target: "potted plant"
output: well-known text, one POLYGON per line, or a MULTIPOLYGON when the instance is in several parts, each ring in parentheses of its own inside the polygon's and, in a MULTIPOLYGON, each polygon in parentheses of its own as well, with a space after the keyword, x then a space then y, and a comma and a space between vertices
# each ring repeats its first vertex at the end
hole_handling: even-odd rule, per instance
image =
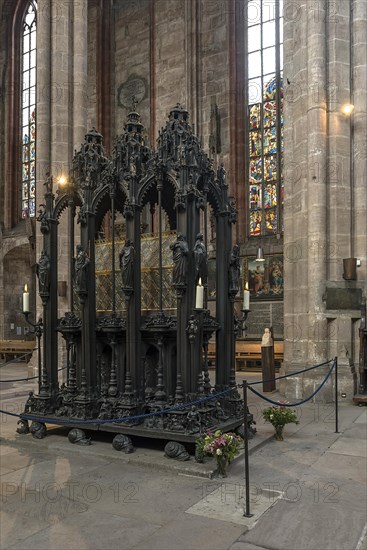
POLYGON ((288 407, 284 406, 284 402, 279 402, 279 406, 273 406, 265 408, 262 412, 264 418, 266 422, 270 422, 275 428, 275 432, 274 436, 277 441, 283 441, 283 432, 285 424, 292 423, 299 424, 297 417, 296 411, 288 407))
POLYGON ((227 477, 226 469, 228 465, 239 452, 240 445, 242 441, 240 437, 233 433, 222 433, 219 429, 213 432, 209 431, 198 439, 196 443, 196 456, 198 461, 202 461, 204 456, 212 456, 216 458, 217 466, 216 475, 219 477, 227 477))

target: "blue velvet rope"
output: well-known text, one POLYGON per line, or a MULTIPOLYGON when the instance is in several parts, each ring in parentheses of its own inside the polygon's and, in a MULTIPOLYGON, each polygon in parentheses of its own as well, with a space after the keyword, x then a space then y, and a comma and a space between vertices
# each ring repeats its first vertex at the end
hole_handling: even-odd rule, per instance
POLYGON ((11 360, 7 361, 4 363, 0 364, 0 368, 4 367, 10 364, 17 363, 15 362, 19 362, 25 357, 32 354, 29 352, 11 360))
POLYGON ((326 365, 330 363, 334 359, 330 359, 330 360, 324 362, 320 364, 309 367, 305 369, 288 374, 277 377, 270 379, 265 380, 261 380, 249 383, 246 385, 249 386, 256 385, 262 383, 270 382, 286 378, 300 374, 326 365))
MULTIPOLYGON (((36 375, 36 376, 20 379, 1 380, 0 379, 0 383, 9 383, 16 382, 33 380, 34 379, 39 378, 39 375, 36 375)), ((66 366, 59 369, 58 368, 58 372, 62 371, 63 370, 68 367, 66 367, 66 366)))
POLYGON ((279 406, 284 407, 293 407, 298 406, 305 403, 309 401, 319 392, 326 382, 330 376, 334 368, 335 364, 335 359, 330 369, 325 378, 318 388, 307 398, 297 403, 290 404, 286 403, 282 403, 276 402, 268 398, 257 391, 254 388, 250 387, 248 389, 261 398, 266 401, 279 407, 279 406))
POLYGON ((15 382, 28 381, 38 378, 38 375, 35 376, 26 378, 19 379, 1 380, 0 379, 0 383, 11 383, 15 382))
MULTIPOLYGON (((234 390, 236 388, 229 388, 213 395, 167 409, 150 413, 139 415, 114 419, 72 420, 68 420, 48 419, 30 415, 11 413, 0 409, 0 413, 21 418, 22 419, 36 421, 42 423, 48 423, 56 425, 94 424, 130 422, 135 420, 139 420, 150 417, 161 415, 180 410, 211 400, 234 390)), ((322 388, 330 376, 335 366, 335 359, 325 378, 318 388, 307 398, 297 403, 292 404, 275 402, 258 392, 248 384, 247 385, 252 392, 264 400, 277 406, 291 407, 303 404, 311 400, 322 388)), ((286 378, 324 365, 330 363, 331 359, 327 362, 287 375, 283 376, 279 378, 286 378)), ((67 367, 64 367, 58 370, 63 370, 67 367)), ((236 386, 243 387, 243 384, 236 386)), ((30 380, 30 378, 24 380, 30 380)))
POLYGON ((163 415, 172 412, 185 409, 194 405, 215 399, 232 391, 236 388, 229 388, 213 395, 180 405, 159 411, 133 416, 111 419, 77 420, 79 419, 71 420, 67 420, 49 419, 31 415, 9 413, 1 409, 0 408, 0 413, 18 417, 24 420, 30 420, 42 423, 46 423, 58 425, 95 424, 129 422, 155 416, 163 415))
POLYGON ((15 413, 13 413, 0 409, 0 413, 10 416, 19 417, 20 419, 20 415, 15 413))

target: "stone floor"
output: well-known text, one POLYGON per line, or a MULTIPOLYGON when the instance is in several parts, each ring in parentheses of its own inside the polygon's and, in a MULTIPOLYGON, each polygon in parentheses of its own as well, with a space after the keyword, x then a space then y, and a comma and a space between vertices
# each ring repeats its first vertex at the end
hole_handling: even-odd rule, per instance
MULTIPOLYGON (((47 438, 37 441, 30 435, 22 436, 16 433, 17 417, 1 414, 1 549, 102 549, 140 549, 327 550, 366 550, 366 471, 366 408, 343 403, 339 411, 339 433, 335 433, 334 406, 309 403, 298 408, 300 425, 286 425, 284 442, 274 441, 272 426, 263 422, 260 411, 267 405, 261 400, 250 396, 250 409, 257 421, 258 434, 250 442, 250 510, 252 517, 244 517, 244 459, 242 454, 231 465, 226 479, 211 478, 215 467, 211 460, 200 466, 192 459, 184 464, 164 458, 162 443, 134 440, 136 451, 128 456, 117 452, 111 446, 112 434, 92 434, 93 444, 87 447, 72 446, 67 439, 67 429, 49 428, 47 438)), ((33 382, 1 384, 1 410, 18 414, 21 410, 33 382)), ((26 372, 25 366, 20 364, 0 369, 0 379, 23 378, 26 372)), ((245 374, 248 379, 258 379, 258 374, 245 374)), ((270 396, 276 400, 279 394, 275 393, 270 396)))

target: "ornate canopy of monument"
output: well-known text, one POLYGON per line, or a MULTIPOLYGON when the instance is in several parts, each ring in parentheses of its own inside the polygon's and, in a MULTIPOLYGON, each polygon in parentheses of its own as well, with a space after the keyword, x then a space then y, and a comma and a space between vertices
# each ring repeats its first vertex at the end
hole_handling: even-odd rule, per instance
POLYGON ((45 182, 45 199, 37 214, 43 236, 43 251, 38 263, 39 293, 43 303, 42 347, 38 395, 30 395, 24 412, 43 423, 44 418, 77 427, 87 420, 88 428, 193 442, 197 434, 210 427, 231 430, 243 423, 243 405, 235 384, 234 350, 236 330, 233 303, 239 288, 239 247, 231 244, 231 226, 236 220, 236 211, 232 201, 228 201, 226 176, 222 165, 215 171, 188 122, 188 112, 178 104, 170 113, 166 126, 159 132, 156 151, 145 145, 143 125, 134 107, 128 116, 123 132, 116 141, 110 159, 106 156, 100 134, 94 129, 86 134, 84 144, 75 154, 68 182, 54 194, 52 177, 45 182), (57 265, 58 221, 64 210, 68 210, 69 274, 74 286, 70 299, 70 309, 62 318, 58 317, 57 265), (215 313, 211 314, 207 308, 208 270, 206 222, 209 208, 214 219, 216 240, 215 313), (148 205, 154 214, 155 234, 142 233, 142 211, 148 205), (215 336, 216 345, 215 382, 211 377, 208 366, 208 341, 215 336), (101 240, 101 233, 106 215, 110 220, 110 238, 101 240), (58 362, 58 341, 62 337, 66 351, 64 364, 58 362), (59 384, 59 368, 67 370, 66 383, 59 384), (116 216, 123 220, 123 234, 116 232, 116 216))

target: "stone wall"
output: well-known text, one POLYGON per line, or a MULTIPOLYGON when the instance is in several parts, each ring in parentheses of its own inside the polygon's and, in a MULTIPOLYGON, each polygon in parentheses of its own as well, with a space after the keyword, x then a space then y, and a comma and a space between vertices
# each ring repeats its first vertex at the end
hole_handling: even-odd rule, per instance
MULTIPOLYGON (((22 310, 22 296, 24 284, 28 284, 28 288, 32 288, 33 284, 32 255, 29 243, 21 244, 23 238, 13 240, 19 242, 18 247, 14 241, 11 249, 4 257, 3 261, 4 273, 3 284, 7 290, 4 296, 4 310, 2 338, 7 339, 24 339, 30 337, 29 332, 29 326, 26 322, 22 310)), ((34 294, 31 294, 30 308, 33 312, 35 307, 34 298, 34 294)), ((30 321, 34 321, 33 317, 30 321)))
POLYGON ((152 10, 152 3, 148 0, 126 3, 121 0, 114 5, 115 60, 115 115, 118 132, 122 129, 127 110, 131 105, 129 100, 134 93, 138 101, 138 109, 148 133, 153 141, 151 129, 155 129, 154 140, 156 139, 159 128, 164 125, 171 108, 179 102, 189 109, 191 120, 196 132, 203 138, 204 148, 209 149, 210 115, 213 103, 218 106, 221 120, 221 139, 222 147, 221 158, 229 167, 229 24, 229 3, 222 0, 177 2, 176 0, 157 0, 152 10))
POLYGON ((97 118, 97 43, 97 23, 99 18, 99 14, 96 2, 90 2, 88 6, 87 17, 87 38, 88 42, 87 55, 87 93, 88 103, 87 126, 83 131, 88 131, 94 127, 98 129, 97 118))
POLYGON ((116 130, 116 134, 122 133, 127 113, 132 109, 131 97, 135 95, 138 105, 138 110, 141 115, 145 127, 149 133, 150 117, 150 95, 149 91, 150 81, 150 0, 142 0, 135 2, 126 2, 120 0, 115 3, 113 12, 115 40, 114 67, 115 77, 115 97, 114 106, 116 130))
MULTIPOLYGON (((202 96, 200 106, 201 110, 203 145, 209 151, 210 121, 211 110, 214 103, 218 107, 220 118, 220 137, 221 147, 220 160, 225 163, 227 170, 229 169, 229 150, 230 146, 229 123, 230 76, 229 57, 229 17, 230 3, 220 0, 208 2, 201 0, 200 5, 201 70, 201 84, 200 88, 202 96)), ((234 189, 230 190, 234 195, 234 189)))
MULTIPOLYGON (((361 132, 366 134, 366 95, 358 90, 366 90, 366 39, 362 45, 360 32, 367 25, 366 3, 350 3, 339 1, 331 4, 303 2, 296 4, 287 0, 284 4, 285 20, 284 36, 285 78, 289 83, 285 91, 285 224, 284 245, 285 267, 285 370, 288 372, 338 356, 341 391, 351 398, 355 389, 352 367, 358 365, 358 356, 355 344, 356 330, 360 315, 359 308, 351 311, 344 308, 341 302, 328 309, 326 300, 329 288, 337 288, 350 294, 360 287, 366 295, 367 264, 366 215, 366 149, 362 142, 361 132), (357 268, 357 281, 343 280, 343 258, 357 257, 362 265, 357 268), (352 117, 342 114, 342 108, 344 103, 352 103, 355 107, 352 117)), ((292 378, 286 386, 286 396, 291 397, 307 395, 323 375, 318 372, 305 378, 292 378)))

